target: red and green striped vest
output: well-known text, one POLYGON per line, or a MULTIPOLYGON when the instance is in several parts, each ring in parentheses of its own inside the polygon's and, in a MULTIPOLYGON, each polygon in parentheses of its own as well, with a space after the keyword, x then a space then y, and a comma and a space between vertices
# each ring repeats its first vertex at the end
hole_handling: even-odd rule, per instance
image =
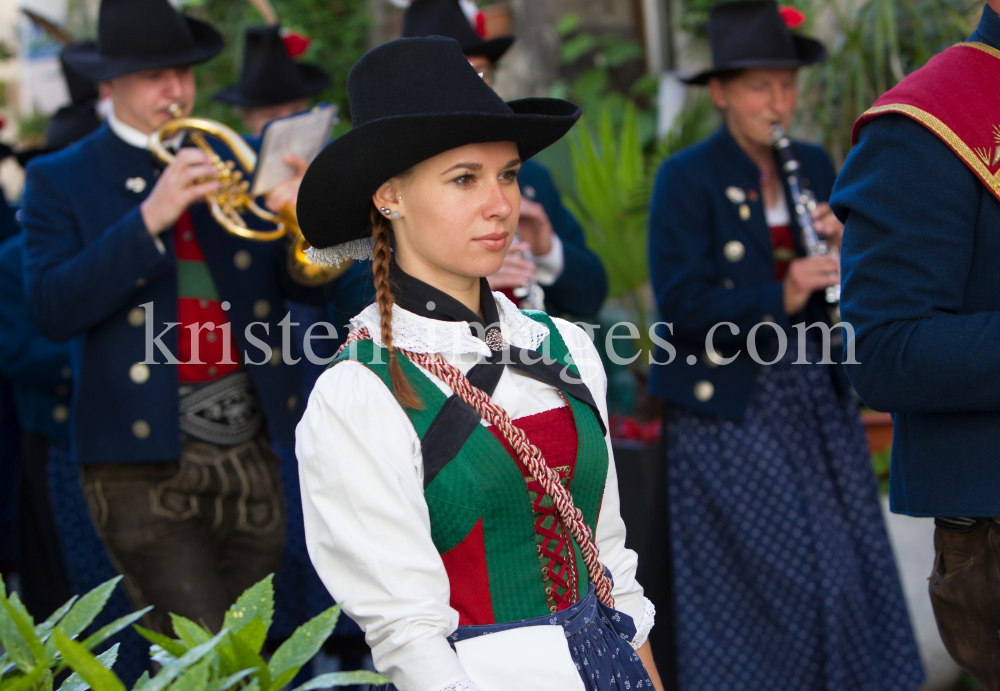
MULTIPOLYGON (((553 502, 493 429, 478 425, 462 448, 425 488, 433 540, 442 558, 450 580, 451 606, 459 612, 461 626, 503 623, 542 616, 564 609, 585 594, 590 580, 579 550, 553 508, 553 502), (576 593, 569 592, 565 584, 576 581, 576 593)), ((559 471, 591 531, 595 533, 608 471, 608 455, 602 428, 590 406, 562 392, 569 406, 514 420, 542 452, 549 466, 559 471)), ((423 438, 447 397, 423 372, 402 356, 399 363, 425 408, 406 411, 419 437, 423 438)), ((372 340, 364 340, 343 351, 334 364, 349 357, 374 371, 391 390, 387 352, 381 348, 377 358, 372 340)), ((566 345, 550 318, 542 312, 523 312, 549 328, 548 340, 539 349, 578 375, 566 345)))
POLYGON ((239 369, 239 353, 230 337, 230 352, 225 354, 223 347, 226 342, 219 328, 228 323, 228 318, 223 308, 213 279, 200 248, 189 212, 185 211, 175 225, 174 236, 174 246, 177 259, 178 319, 180 326, 178 340, 179 380, 184 383, 204 382, 214 380, 239 369), (198 343, 198 358, 194 359, 193 346, 195 338, 198 343), (205 324, 215 324, 214 331, 202 328, 205 324), (192 333, 192 329, 197 329, 197 334, 192 333))

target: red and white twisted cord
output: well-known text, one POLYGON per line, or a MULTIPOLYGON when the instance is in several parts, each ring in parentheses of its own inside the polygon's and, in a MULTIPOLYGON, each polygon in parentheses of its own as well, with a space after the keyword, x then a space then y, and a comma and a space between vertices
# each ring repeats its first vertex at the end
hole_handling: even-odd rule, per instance
MULTIPOLYGON (((599 560, 599 551, 594 541, 592 532, 585 522, 581 510, 575 507, 570 491, 561 484, 559 473, 549 467, 539 449, 530 442, 525 432, 515 425, 505 410, 493 403, 485 393, 471 384, 465 375, 457 368, 443 360, 438 354, 421 354, 395 349, 408 359, 441 379, 463 400, 470 405, 488 422, 497 428, 515 451, 526 468, 539 482, 547 494, 551 497, 564 525, 569 531, 579 547, 591 581, 595 586, 597 596, 609 607, 614 607, 611 581, 604 566, 599 560)), ((363 328, 350 332, 342 349, 355 341, 371 339, 367 329, 363 328)))

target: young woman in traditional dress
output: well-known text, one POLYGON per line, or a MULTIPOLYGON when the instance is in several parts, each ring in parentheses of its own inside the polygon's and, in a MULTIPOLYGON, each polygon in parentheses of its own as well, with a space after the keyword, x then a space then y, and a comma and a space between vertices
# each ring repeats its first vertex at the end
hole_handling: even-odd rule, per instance
POLYGON ((523 313, 499 293, 491 293, 484 277, 499 270, 517 227, 519 200, 517 176, 520 163, 563 136, 580 116, 575 105, 552 99, 528 99, 505 104, 482 80, 454 40, 434 37, 395 40, 368 53, 352 70, 348 84, 354 130, 332 143, 312 164, 300 190, 297 213, 316 262, 372 259, 377 302, 355 317, 348 347, 317 383, 297 435, 307 541, 315 567, 337 601, 364 629, 377 666, 401 691, 577 689, 598 690, 660 688, 646 639, 655 613, 634 578, 637 556, 625 547, 614 463, 606 431, 605 376, 596 349, 581 328, 540 313, 523 313))

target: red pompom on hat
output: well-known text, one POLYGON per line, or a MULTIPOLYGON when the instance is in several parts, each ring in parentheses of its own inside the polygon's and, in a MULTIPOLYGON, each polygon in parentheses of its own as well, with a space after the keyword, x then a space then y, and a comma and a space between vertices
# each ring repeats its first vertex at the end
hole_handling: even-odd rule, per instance
POLYGON ((480 10, 475 17, 475 25, 474 27, 477 34, 482 38, 486 39, 486 15, 480 10))
POLYGON ((794 30, 805 24, 807 17, 803 12, 792 6, 779 6, 779 13, 786 25, 790 30, 794 30))
POLYGON ((311 44, 311 40, 305 35, 295 32, 287 30, 282 30, 281 36, 287 53, 293 59, 305 53, 311 44))

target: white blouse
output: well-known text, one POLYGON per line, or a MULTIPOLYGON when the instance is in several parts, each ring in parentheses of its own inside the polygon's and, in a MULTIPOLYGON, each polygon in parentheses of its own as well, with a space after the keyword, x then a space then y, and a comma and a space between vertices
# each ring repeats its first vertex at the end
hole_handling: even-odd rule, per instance
MULTIPOLYGON (((343 362, 327 370, 318 380, 296 434, 307 548, 317 572, 336 601, 364 629, 377 669, 393 679, 400 691, 438 691, 475 688, 446 638, 458 628, 459 614, 450 607, 449 579, 432 539, 428 508, 424 498, 421 443, 406 413, 377 375, 357 362, 343 362)), ((625 547, 626 528, 620 516, 617 476, 608 437, 609 471, 595 535, 602 562, 613 574, 615 607, 633 618, 638 632, 632 644, 636 649, 644 643, 653 624, 654 611, 635 579, 637 555, 625 547)), ((393 316, 394 346, 414 352, 437 352, 465 373, 490 350, 482 341, 472 335, 467 322, 444 322, 421 317, 395 306, 393 316)), ((491 399, 515 419, 566 405, 557 391, 507 367, 491 399)), ((582 329, 561 319, 553 319, 607 425, 606 377, 596 348, 582 329)), ((535 350, 548 333, 548 328, 524 316, 501 293, 496 293, 502 336, 512 345, 535 350)), ((367 327, 376 344, 381 345, 378 310, 374 304, 352 320, 354 328, 367 327)), ((423 371, 445 394, 453 393, 441 380, 423 371)))

